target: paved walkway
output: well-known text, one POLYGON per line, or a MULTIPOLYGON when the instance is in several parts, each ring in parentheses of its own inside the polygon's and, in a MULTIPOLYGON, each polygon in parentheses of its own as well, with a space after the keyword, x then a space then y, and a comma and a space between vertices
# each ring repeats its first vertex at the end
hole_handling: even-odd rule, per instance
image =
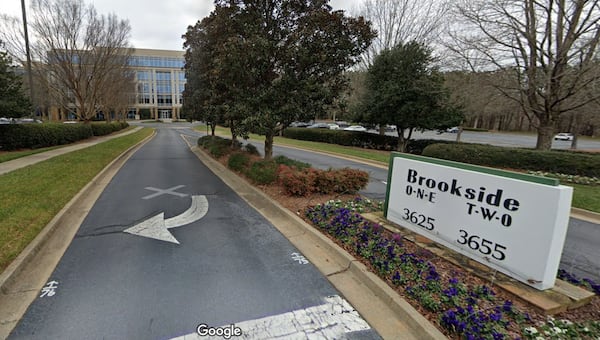
POLYGON ((143 128, 141 127, 136 127, 127 131, 119 133, 114 133, 110 135, 98 137, 94 137, 74 144, 67 145, 63 147, 31 155, 0 163, 0 175, 47 160, 51 158, 71 152, 89 147, 108 140, 134 133, 143 128))

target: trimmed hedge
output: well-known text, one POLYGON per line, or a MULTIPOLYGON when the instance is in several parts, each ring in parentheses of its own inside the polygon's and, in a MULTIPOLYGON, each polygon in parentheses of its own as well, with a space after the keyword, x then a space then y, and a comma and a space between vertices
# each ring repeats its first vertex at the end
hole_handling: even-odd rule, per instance
POLYGON ((75 142, 95 136, 105 135, 122 129, 130 125, 126 123, 115 122, 111 123, 73 124, 58 124, 54 123, 32 124, 12 124, 0 125, 0 150, 4 151, 20 149, 33 149, 67 144, 75 142))
POLYGON ((596 154, 554 150, 548 151, 542 151, 531 149, 514 148, 472 144, 439 144, 428 145, 423 151, 422 155, 437 158, 491 167, 541 171, 593 177, 600 177, 600 154, 596 154))
POLYGON ((12 124, 10 125, 0 125, 0 150, 33 149, 71 143, 88 138, 93 137, 93 131, 90 124, 12 124))
POLYGON ((100 136, 107 135, 112 133, 123 129, 129 126, 129 124, 125 122, 112 122, 110 123, 100 122, 98 123, 92 123, 91 126, 93 131, 93 135, 96 136, 100 136))
POLYGON ((398 138, 393 136, 381 135, 365 132, 351 131, 320 129, 294 128, 288 128, 283 133, 283 137, 294 139, 318 142, 347 146, 351 146, 383 150, 392 150, 396 149, 398 138))
MULTIPOLYGON (((398 141, 398 136, 381 135, 365 132, 346 131, 322 129, 288 128, 283 132, 283 137, 294 139, 334 144, 345 146, 352 146, 372 149, 393 151, 397 149, 398 141)), ((456 141, 448 141, 433 139, 421 139, 417 140, 411 139, 408 144, 406 152, 419 155, 428 145, 440 143, 456 144, 456 141)))
MULTIPOLYGON (((431 139, 421 139, 415 140, 411 139, 407 146, 406 152, 412 154, 421 155, 426 147, 433 144, 451 144, 449 145, 460 144, 455 141, 450 141, 431 139)), ((463 144, 465 143, 460 143, 463 144)))

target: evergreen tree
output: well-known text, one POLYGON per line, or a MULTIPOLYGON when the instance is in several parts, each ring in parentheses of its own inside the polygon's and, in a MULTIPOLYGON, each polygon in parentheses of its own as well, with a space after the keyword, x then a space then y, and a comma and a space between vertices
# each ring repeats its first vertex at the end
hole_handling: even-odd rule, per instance
MULTIPOLYGON (((13 65, 12 60, 6 51, 0 51, 0 117, 11 118, 17 118, 30 115, 31 111, 31 105, 29 100, 23 92, 22 81, 21 77, 17 72, 17 67, 13 65)), ((1 41, 0 46, 2 46, 1 41)))
POLYGON ((462 114, 457 108, 450 104, 450 97, 448 91, 443 87, 444 79, 433 63, 433 58, 430 49, 416 41, 405 44, 399 44, 391 49, 382 51, 375 59, 367 74, 365 98, 363 102, 364 121, 371 123, 383 125, 387 124, 396 126, 399 138, 398 151, 403 151, 414 130, 440 130, 460 124, 463 118, 462 114))

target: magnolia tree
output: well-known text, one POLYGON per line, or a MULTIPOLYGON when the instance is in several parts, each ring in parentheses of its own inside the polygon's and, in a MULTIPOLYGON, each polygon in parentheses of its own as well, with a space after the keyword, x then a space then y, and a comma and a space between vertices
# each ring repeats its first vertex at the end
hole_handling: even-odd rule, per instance
POLYGON ((271 158, 274 136, 293 121, 323 115, 327 107, 335 104, 335 100, 347 85, 343 72, 356 63, 375 35, 368 22, 361 18, 347 17, 343 11, 333 11, 326 0, 301 1, 293 0, 217 0, 210 17, 189 28, 186 36, 186 74, 194 76, 186 92, 186 97, 202 106, 196 109, 201 113, 214 115, 234 124, 234 133, 242 135, 250 131, 265 135, 265 159, 271 158))

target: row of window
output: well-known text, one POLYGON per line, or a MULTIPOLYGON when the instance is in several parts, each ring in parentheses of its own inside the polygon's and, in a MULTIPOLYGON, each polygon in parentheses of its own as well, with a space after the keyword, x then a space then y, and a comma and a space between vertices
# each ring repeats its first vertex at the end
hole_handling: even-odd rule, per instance
MULTIPOLYGON (((140 80, 152 80, 152 75, 153 75, 152 71, 146 70, 139 70, 141 71, 137 71, 137 79, 140 80)), ((160 71, 156 72, 156 80, 171 80, 171 72, 163 72, 160 71)), ((185 82, 186 78, 185 77, 185 72, 181 71, 177 71, 176 70, 175 75, 179 80, 181 82, 185 82)))
MULTIPOLYGON (((152 83, 148 82, 139 82, 137 88, 137 92, 140 94, 150 94, 154 92, 154 89, 156 89, 156 92, 160 94, 172 94, 172 88, 171 83, 161 82, 157 83, 155 87, 152 86, 152 83)), ((183 93, 185 88, 185 84, 179 83, 177 89, 179 94, 183 93)))
POLYGON ((153 67, 176 68, 183 68, 186 61, 182 58, 159 57, 141 56, 132 56, 129 60, 129 65, 135 67, 153 67))
MULTIPOLYGON (((173 106, 173 95, 157 95, 155 103, 155 97, 147 94, 140 94, 138 97, 138 104, 156 104, 159 106, 173 106)), ((183 99, 181 95, 176 95, 175 101, 179 104, 183 104, 183 99)))

